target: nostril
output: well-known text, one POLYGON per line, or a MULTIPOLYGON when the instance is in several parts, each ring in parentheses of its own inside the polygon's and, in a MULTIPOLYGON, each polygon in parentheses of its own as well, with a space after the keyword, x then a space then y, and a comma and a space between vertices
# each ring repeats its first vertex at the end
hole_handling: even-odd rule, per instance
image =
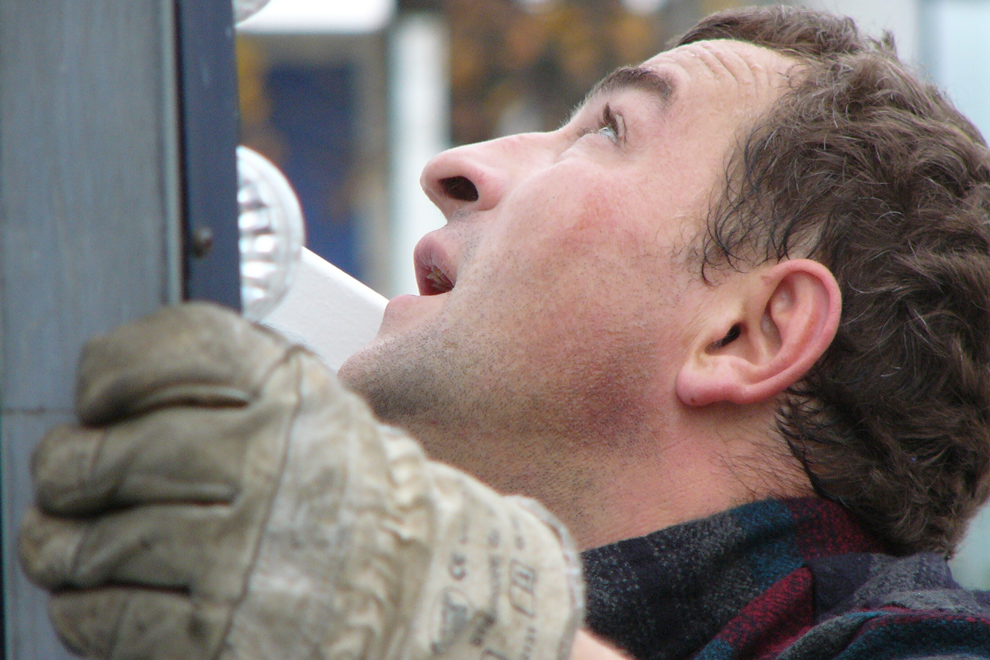
POLYGON ((439 181, 446 195, 452 198, 460 201, 473 202, 478 200, 479 196, 477 189, 473 183, 467 178, 462 176, 447 177, 439 181))

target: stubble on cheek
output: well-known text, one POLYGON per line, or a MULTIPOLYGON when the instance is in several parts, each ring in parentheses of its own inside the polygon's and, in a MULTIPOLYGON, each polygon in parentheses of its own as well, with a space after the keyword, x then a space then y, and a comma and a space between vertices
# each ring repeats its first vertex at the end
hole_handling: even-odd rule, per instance
POLYGON ((402 426, 403 421, 428 409, 442 405, 437 399, 435 383, 437 375, 424 364, 421 356, 411 363, 410 357, 397 340, 387 340, 380 343, 374 343, 352 355, 341 367, 338 376, 347 387, 362 397, 371 407, 376 416, 383 422, 402 426))

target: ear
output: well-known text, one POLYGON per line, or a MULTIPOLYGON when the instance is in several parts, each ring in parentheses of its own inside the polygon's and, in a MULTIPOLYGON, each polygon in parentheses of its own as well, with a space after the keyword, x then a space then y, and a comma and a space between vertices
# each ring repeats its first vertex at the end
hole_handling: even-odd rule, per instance
POLYGON ((719 402, 750 404, 768 400, 801 379, 831 344, 838 327, 841 310, 841 295, 835 278, 825 266, 809 259, 793 259, 741 274, 742 280, 726 289, 722 301, 723 314, 713 314, 691 349, 677 377, 676 392, 685 405, 698 406, 719 402))

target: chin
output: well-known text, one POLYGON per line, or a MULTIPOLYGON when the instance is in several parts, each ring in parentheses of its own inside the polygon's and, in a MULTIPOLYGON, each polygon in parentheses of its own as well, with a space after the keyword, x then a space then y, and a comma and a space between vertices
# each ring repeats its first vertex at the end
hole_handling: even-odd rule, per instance
POLYGON ((368 360, 363 357, 368 349, 365 346, 349 356, 339 368, 336 374, 338 379, 351 390, 359 391, 359 383, 367 377, 363 375, 366 370, 368 360))
POLYGON ((343 363, 337 373, 337 377, 346 388, 361 397, 380 421, 391 424, 396 424, 398 415, 397 408, 401 408, 401 396, 397 402, 395 392, 406 390, 393 383, 395 369, 385 369, 380 350, 376 350, 376 341, 353 354, 343 363))
POLYGON ((362 368, 362 360, 357 356, 351 356, 340 368, 337 373, 337 377, 347 390, 359 396, 369 407, 373 413, 379 420, 388 423, 388 420, 383 419, 381 413, 382 406, 376 403, 376 393, 377 389, 375 376, 362 368))

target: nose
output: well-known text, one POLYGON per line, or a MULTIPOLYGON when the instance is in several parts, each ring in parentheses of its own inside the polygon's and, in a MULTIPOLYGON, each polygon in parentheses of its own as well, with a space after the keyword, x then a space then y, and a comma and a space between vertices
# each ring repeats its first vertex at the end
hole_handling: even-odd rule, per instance
POLYGON ((429 161, 422 172, 421 185, 428 196, 440 209, 449 221, 456 213, 469 210, 484 211, 495 207, 507 191, 512 180, 520 174, 527 164, 532 164, 536 155, 546 150, 540 137, 548 134, 525 134, 454 148, 441 153, 429 161))
POLYGON ((421 185, 428 196, 440 209, 449 220, 460 209, 488 210, 497 204, 504 187, 504 177, 492 155, 494 145, 490 142, 459 147, 445 151, 431 159, 422 172, 421 185))

